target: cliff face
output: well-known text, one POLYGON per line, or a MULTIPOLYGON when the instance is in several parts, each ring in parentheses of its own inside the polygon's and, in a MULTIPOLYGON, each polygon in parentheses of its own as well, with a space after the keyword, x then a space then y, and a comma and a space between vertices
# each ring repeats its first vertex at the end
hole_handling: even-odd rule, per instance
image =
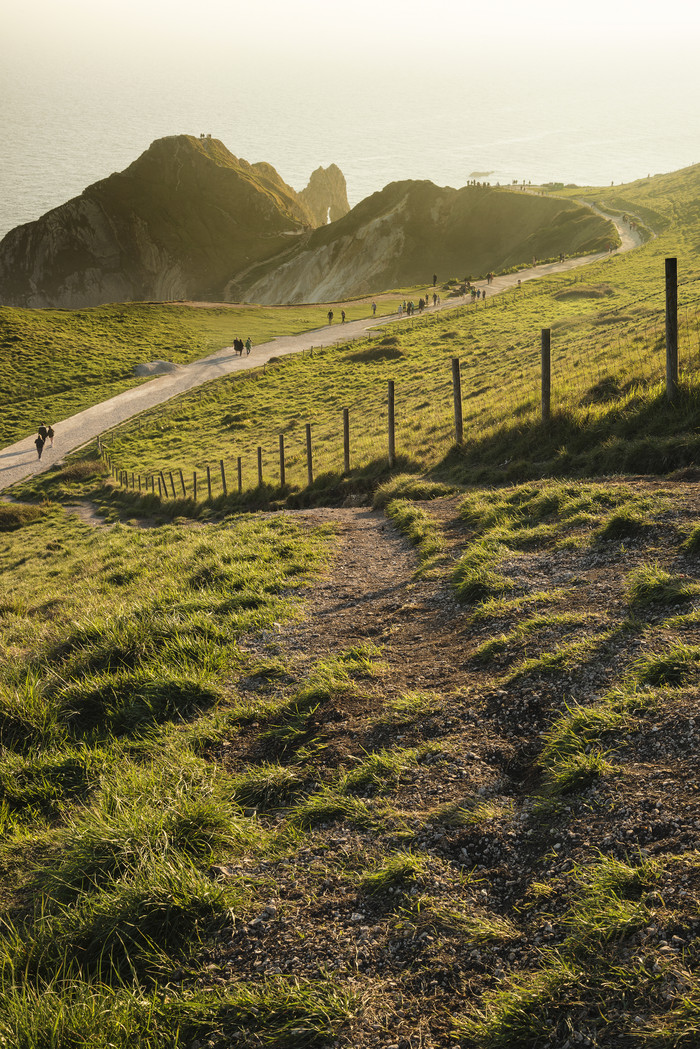
POLYGON ((299 198, 307 207, 312 214, 315 226, 325 225, 328 221, 334 222, 340 219, 350 211, 347 195, 346 181, 341 171, 334 163, 327 168, 320 167, 312 173, 308 186, 299 193, 299 198))
MULTIPOLYGON (((293 244, 316 224, 311 209, 269 164, 251 164, 234 156, 217 140, 182 135, 160 139, 124 171, 92 185, 79 196, 33 222, 12 230, 0 243, 0 301, 6 305, 76 307, 115 301, 159 299, 222 299, 231 279, 280 254, 284 258, 293 244)), ((328 196, 325 209, 338 205, 328 196)), ((318 207, 324 206, 319 192, 318 207)))
POLYGON ((245 301, 266 303, 327 301, 367 294, 377 290, 431 282, 433 272, 445 277, 473 276, 531 261, 533 255, 539 258, 604 249, 612 236, 610 224, 576 203, 482 187, 468 187, 458 190, 437 187, 429 182, 406 181, 392 184, 358 204, 351 212, 333 224, 317 228, 289 259, 261 268, 241 293, 245 301))

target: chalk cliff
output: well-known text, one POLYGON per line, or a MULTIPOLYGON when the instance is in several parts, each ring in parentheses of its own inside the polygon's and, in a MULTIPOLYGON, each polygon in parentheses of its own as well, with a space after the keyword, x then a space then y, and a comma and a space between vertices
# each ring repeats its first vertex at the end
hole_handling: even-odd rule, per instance
POLYGON ((82 194, 31 223, 12 229, 0 243, 0 301, 6 305, 76 307, 113 301, 180 299, 222 299, 230 279, 275 256, 286 257, 290 247, 306 237, 317 221, 314 215, 342 208, 343 175, 339 171, 325 181, 327 196, 318 177, 311 177, 307 204, 268 163, 251 164, 232 155, 219 140, 182 135, 159 139, 128 168, 88 187, 82 194))
POLYGON ((616 236, 611 223, 574 202, 474 185, 460 189, 441 188, 428 181, 404 181, 391 184, 364 200, 337 222, 315 229, 288 259, 265 264, 249 274, 250 283, 238 289, 242 300, 263 303, 330 301, 370 293, 379 289, 398 288, 431 281, 434 271, 442 277, 476 276, 531 261, 533 256, 543 258, 605 249, 616 236))

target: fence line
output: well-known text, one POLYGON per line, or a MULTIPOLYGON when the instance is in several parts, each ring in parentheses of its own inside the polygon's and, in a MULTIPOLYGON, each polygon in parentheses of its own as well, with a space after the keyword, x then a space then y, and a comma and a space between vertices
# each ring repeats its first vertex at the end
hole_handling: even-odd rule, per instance
MULTIPOLYGON (((564 363, 556 388, 561 400, 578 398, 579 405, 592 404, 640 384, 666 380, 666 397, 672 402, 677 398, 682 377, 700 369, 700 329, 695 302, 678 305, 677 259, 666 259, 666 313, 649 314, 617 328, 607 323, 607 315, 600 314, 601 336, 591 356, 588 333, 578 335, 564 328, 564 340, 558 338, 555 329, 540 329, 539 412, 542 422, 547 424, 551 414, 552 375, 564 363), (660 355, 665 345, 665 370, 660 355)), ((537 413, 536 380, 539 372, 533 359, 521 358, 517 377, 506 358, 494 363, 489 372, 490 384, 462 394, 460 357, 451 357, 451 399, 447 381, 412 414, 396 412, 397 394, 400 408, 400 388, 394 379, 388 379, 385 406, 386 461, 391 469, 397 464, 397 452, 410 458, 429 433, 432 447, 439 453, 464 444, 464 427, 478 420, 482 433, 503 418, 504 410, 509 405, 511 417, 537 413), (482 399, 485 392, 493 395, 487 406, 482 399), (452 414, 454 430, 446 421, 452 414)), ((289 471, 306 467, 307 485, 314 484, 315 449, 329 441, 338 441, 339 430, 332 424, 319 428, 304 423, 304 444, 286 446, 284 434, 279 433, 278 465, 273 451, 257 445, 257 485, 265 486, 264 476, 272 477, 279 466, 279 487, 287 487, 289 471)), ((376 457, 378 433, 363 423, 367 416, 377 417, 375 398, 369 404, 366 392, 362 398, 342 410, 342 463, 345 476, 376 457), (355 437, 351 442, 351 415, 355 437)), ((117 485, 136 492, 136 476, 118 468, 102 436, 97 448, 117 485)), ((155 476, 160 499, 177 498, 173 470, 168 471, 171 495, 162 469, 150 474, 150 491, 155 496, 155 476)), ((242 455, 236 461, 238 494, 244 491, 242 455)), ((228 496, 225 461, 219 460, 222 496, 228 496)), ((207 500, 213 500, 212 473, 207 463, 207 500)), ((183 499, 188 497, 182 469, 177 468, 183 499)), ((197 470, 192 478, 192 499, 198 501, 197 470)), ((142 493, 142 480, 138 473, 138 492, 142 493)), ((143 486, 148 494, 149 474, 143 486)))

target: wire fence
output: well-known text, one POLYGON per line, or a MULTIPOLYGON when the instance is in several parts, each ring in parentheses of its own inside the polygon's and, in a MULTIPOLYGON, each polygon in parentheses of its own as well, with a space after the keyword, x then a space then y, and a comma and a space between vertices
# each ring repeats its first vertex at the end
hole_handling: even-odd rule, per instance
MULTIPOLYGON (((423 464, 442 460, 456 444, 483 437, 503 426, 504 420, 528 422, 541 420, 546 393, 547 411, 590 412, 610 401, 638 397, 665 384, 670 400, 674 386, 690 386, 700 378, 700 277, 676 285, 677 301, 671 319, 675 318, 675 378, 669 375, 669 288, 667 280, 666 303, 661 302, 658 288, 621 308, 598 311, 593 332, 576 316, 547 329, 549 385, 545 391, 544 346, 542 332, 527 336, 518 331, 496 354, 487 340, 469 347, 467 355, 452 356, 446 343, 445 315, 426 316, 420 330, 439 347, 418 391, 414 382, 404 397, 400 378, 411 363, 393 367, 395 377, 363 387, 334 414, 317 421, 291 420, 278 435, 194 470, 179 466, 145 473, 120 469, 107 442, 100 441, 100 451, 118 486, 167 499, 209 500, 266 486, 300 489, 317 481, 320 474, 360 471, 383 457, 390 467, 408 461, 423 464), (482 357, 488 366, 477 366, 482 357)), ((514 309, 514 299, 524 299, 520 288, 477 305, 483 322, 514 309)), ((313 366, 316 390, 319 382, 318 366, 313 366)), ((203 401, 212 394, 202 391, 203 401)))

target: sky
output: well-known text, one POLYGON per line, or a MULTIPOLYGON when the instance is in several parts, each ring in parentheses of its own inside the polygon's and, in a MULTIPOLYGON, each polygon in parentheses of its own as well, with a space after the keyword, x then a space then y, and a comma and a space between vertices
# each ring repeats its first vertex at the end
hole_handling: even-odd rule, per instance
POLYGON ((3 22, 3 48, 8 56, 44 52, 68 63, 78 57, 107 61, 152 53, 155 60, 179 59, 190 47, 206 47, 219 58, 246 66, 267 61, 271 53, 284 55, 288 62, 348 62, 355 55, 359 76, 362 54, 381 55, 388 61, 396 50, 470 55, 477 51, 526 46, 541 52, 554 43, 577 50, 593 41, 607 40, 618 46, 646 43, 673 42, 681 48, 700 39, 700 5, 688 0, 589 0, 579 5, 560 0, 492 0, 480 6, 459 0, 442 0, 435 8, 421 0, 350 0, 334 4, 321 0, 168 0, 5 0, 3 22))

